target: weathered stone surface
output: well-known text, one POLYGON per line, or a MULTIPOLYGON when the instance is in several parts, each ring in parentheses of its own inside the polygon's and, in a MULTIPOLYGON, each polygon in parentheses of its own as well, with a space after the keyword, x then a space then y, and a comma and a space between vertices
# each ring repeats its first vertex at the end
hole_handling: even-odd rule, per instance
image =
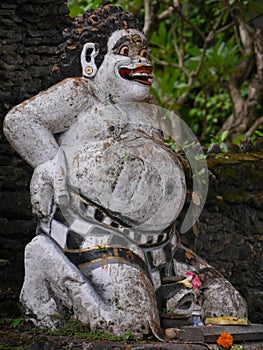
MULTIPOLYGON (((250 320, 257 322, 262 322, 263 306, 261 287, 262 275, 262 225, 263 218, 262 209, 262 161, 254 156, 246 162, 245 171, 241 172, 243 161, 236 159, 234 163, 226 159, 210 164, 211 173, 209 197, 198 227, 198 233, 192 231, 186 234, 182 238, 186 245, 194 248, 195 241, 198 253, 224 274, 241 292, 247 299, 250 309, 250 320), (228 195, 236 192, 245 185, 245 195, 234 198, 228 195), (219 169, 228 168, 228 174, 225 178, 219 169), (240 173, 246 179, 244 183, 240 173)), ((0 4, 0 14, 4 24, 0 30, 6 39, 2 41, 3 47, 0 52, 7 52, 12 59, 7 61, 4 55, 0 57, 0 62, 13 64, 0 66, 1 88, 0 111, 2 119, 8 109, 12 106, 46 88, 53 83, 49 74, 53 61, 53 55, 57 43, 61 41, 61 31, 66 25, 67 19, 59 13, 59 6, 66 12, 64 1, 52 1, 52 13, 48 17, 42 16, 42 5, 51 1, 33 1, 40 4, 38 16, 26 14, 23 10, 29 1, 22 1, 22 8, 16 3, 9 5, 9 1, 0 4), (43 32, 43 37, 55 38, 51 46, 43 42, 36 46, 27 33, 28 27, 37 25, 43 32), (31 63, 29 55, 33 52, 42 59, 32 58, 34 66, 40 65, 45 78, 40 79, 36 73, 32 79, 31 63), (51 35, 43 31, 51 31, 51 35), (44 61, 45 67, 41 66, 44 61)), ((7 256, 10 263, 0 267, 2 305, 8 300, 14 300, 14 292, 7 292, 11 286, 15 290, 19 291, 23 277, 23 252, 25 244, 29 242, 35 234, 35 222, 30 212, 28 191, 24 188, 29 185, 30 173, 29 168, 10 149, 0 131, 0 151, 3 156, 3 174, 0 179, 0 186, 4 194, 0 199, 4 226, 0 225, 0 236, 6 236, 10 224, 10 236, 0 249, 0 258, 7 256), (11 173, 15 173, 19 161, 21 173, 18 180, 10 175, 10 168, 4 168, 12 166, 11 173), (19 259, 15 259, 18 252, 19 259)), ((11 308, 3 313, 1 307, 0 315, 13 315, 11 308)))
POLYGON ((263 275, 263 256, 262 241, 263 219, 263 194, 263 153, 252 153, 246 154, 229 154, 222 158, 217 158, 209 155, 208 162, 210 177, 208 198, 204 209, 195 228, 182 236, 182 240, 185 245, 194 249, 229 280, 241 293, 247 299, 249 310, 249 318, 257 323, 262 323, 263 307, 262 281, 263 275))
POLYGON ((32 215, 29 194, 29 183, 32 172, 31 168, 17 156, 4 137, 2 130, 2 125, 5 114, 10 108, 23 100, 30 97, 53 84, 50 72, 53 64, 57 46, 62 40, 62 31, 69 24, 69 19, 65 16, 68 12, 65 2, 60 0, 16 1, 2 0, 0 4, 0 34, 1 38, 0 49, 0 78, 1 82, 0 91, 0 178, 0 237, 1 243, 0 258, 9 262, 0 266, 0 317, 16 316, 20 313, 17 304, 17 298, 23 279, 24 246, 31 240, 35 233, 36 222, 32 215), (35 10, 35 14, 28 13, 27 9, 31 3, 35 10), (40 36, 45 40, 39 40, 40 36))
POLYGON ((1 81, 0 94, 7 92, 5 99, 1 99, 0 104, 0 109, 1 119, 9 108, 40 90, 44 89, 53 84, 50 74, 50 71, 58 44, 62 41, 62 30, 70 22, 65 15, 69 12, 64 2, 60 0, 40 2, 25 1, 15 1, 11 4, 6 1, 2 1, 0 5, 0 24, 1 46, 0 50, 3 54, 0 57, 0 73, 1 81), (30 54, 33 51, 38 54, 42 62, 45 61, 44 67, 41 63, 34 67, 32 65, 30 54), (42 81, 35 72, 35 78, 32 74, 33 71, 37 72, 38 69, 43 70, 43 75, 46 78, 42 81), (21 93, 25 82, 30 82, 31 87, 31 91, 25 91, 21 93), (12 89, 9 88, 12 83, 12 89), (45 50, 42 49, 45 45, 45 50))
MULTIPOLYGON (((158 120, 159 108, 146 102, 151 101, 152 67, 149 59, 147 40, 134 24, 130 24, 128 32, 126 27, 131 15, 126 13, 119 7, 106 5, 95 10, 93 16, 99 16, 105 11, 101 21, 102 31, 95 24, 99 36, 83 46, 81 53, 82 78, 71 77, 25 101, 9 111, 4 120, 4 132, 11 145, 34 169, 30 185, 31 199, 33 210, 40 218, 38 234, 25 248, 25 278, 20 297, 26 319, 39 327, 54 329, 64 323, 66 314, 71 313, 91 330, 99 329, 107 333, 117 335, 130 331, 140 340, 152 330, 159 340, 163 337, 155 295, 161 286, 163 276, 183 279, 190 270, 193 275, 186 277, 194 281, 194 274, 200 274, 202 281, 186 287, 196 289, 202 285, 203 290, 196 297, 187 291, 181 294, 176 287, 163 303, 178 319, 188 306, 184 297, 189 293, 192 307, 188 311, 188 318, 192 317, 193 307, 198 308, 203 317, 213 317, 229 314, 238 317, 247 317, 247 310, 245 301, 231 284, 193 253, 180 246, 174 224, 184 204, 186 195, 185 176, 177 155, 166 146, 161 136, 158 120), (113 11, 117 12, 116 17, 126 21, 119 28, 108 35, 107 50, 101 65, 97 67, 93 59, 102 51, 100 38, 111 25, 106 23, 113 11), (91 250, 97 250, 104 246, 104 255, 95 258, 89 257, 91 250), (70 242, 70 234, 79 239, 73 246, 70 242), (120 254, 127 246, 129 253, 125 258, 120 254), (58 218, 58 212, 62 213, 66 221, 58 218), (92 50, 88 60, 87 47, 92 50), (123 47, 127 49, 127 54, 122 54, 123 47), (113 227, 111 217, 116 221, 113 227), (168 299, 173 300, 168 306, 168 299)), ((31 75, 41 77, 44 70, 31 64, 31 75)), ((41 40, 39 33, 31 34, 32 38, 41 40)), ((69 65, 70 74, 74 74, 74 65, 69 65)), ((82 45, 81 34, 75 45, 82 45)), ((72 38, 77 33, 73 29, 72 38)))
MULTIPOLYGON (((9 332, 1 333, 0 329, 0 345, 5 346, 4 349, 15 349, 20 346, 28 350, 37 350, 41 349, 54 350, 68 349, 73 350, 146 350, 208 350, 206 349, 215 350, 219 350, 215 343, 204 343, 196 341, 179 341, 177 340, 173 341, 159 342, 149 341, 137 342, 127 341, 129 342, 121 341, 90 341, 74 337, 42 335, 36 335, 25 332, 18 334, 18 332, 9 332)), ((242 344, 246 350, 262 350, 263 343, 260 341, 251 341, 247 342, 238 342, 234 344, 242 344)))
POLYGON ((180 334, 179 339, 183 341, 193 342, 212 343, 216 343, 217 338, 219 337, 222 332, 225 332, 232 335, 235 343, 239 342, 260 341, 263 343, 263 325, 251 324, 253 325, 239 326, 213 326, 205 327, 207 326, 196 327, 190 326, 192 327, 184 327, 180 334))

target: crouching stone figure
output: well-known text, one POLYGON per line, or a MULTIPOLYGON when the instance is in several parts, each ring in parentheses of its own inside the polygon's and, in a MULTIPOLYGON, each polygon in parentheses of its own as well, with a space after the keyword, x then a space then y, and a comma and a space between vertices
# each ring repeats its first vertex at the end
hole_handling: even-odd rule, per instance
POLYGON ((185 202, 186 191, 184 174, 178 157, 165 146, 158 122, 158 110, 152 102, 150 87, 152 83, 152 68, 149 59, 148 43, 133 15, 115 6, 108 5, 87 12, 81 17, 74 20, 71 28, 64 30, 65 41, 60 47, 60 60, 53 70, 54 75, 60 82, 45 91, 15 107, 6 115, 4 129, 5 135, 16 150, 34 169, 31 185, 32 208, 40 219, 36 237, 25 248, 25 278, 20 298, 27 318, 37 326, 53 329, 62 324, 70 314, 91 329, 118 335, 130 330, 138 339, 152 331, 158 338, 163 339, 159 310, 164 307, 176 317, 185 319, 186 323, 191 323, 192 312, 198 307, 204 317, 225 315, 246 316, 246 303, 232 285, 204 261, 180 244, 175 222, 185 202), (187 284, 179 282, 185 278, 187 282, 200 281, 194 288, 188 288, 187 284))

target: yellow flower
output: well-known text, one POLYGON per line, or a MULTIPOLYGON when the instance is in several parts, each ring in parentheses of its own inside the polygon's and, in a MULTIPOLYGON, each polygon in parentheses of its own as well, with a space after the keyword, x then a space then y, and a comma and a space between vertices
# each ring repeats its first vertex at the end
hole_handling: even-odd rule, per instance
POLYGON ((190 276, 188 276, 183 280, 176 282, 178 284, 182 284, 186 287, 188 288, 192 288, 191 279, 192 281, 193 277, 192 275, 190 276))
POLYGON ((218 345, 226 349, 229 349, 233 344, 233 339, 232 335, 225 332, 222 332, 220 336, 218 337, 217 342, 218 345))

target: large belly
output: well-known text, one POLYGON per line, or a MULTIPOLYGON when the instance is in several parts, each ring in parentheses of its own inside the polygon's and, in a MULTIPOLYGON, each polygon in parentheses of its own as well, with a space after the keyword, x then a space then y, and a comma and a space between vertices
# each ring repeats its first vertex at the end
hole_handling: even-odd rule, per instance
POLYGON ((98 142, 98 140, 89 142, 66 153, 68 169, 68 182, 83 195, 113 213, 118 218, 142 231, 159 231, 167 227, 178 215, 184 202, 185 191, 184 176, 179 164, 169 151, 153 140, 133 132, 117 139, 109 138, 98 142))

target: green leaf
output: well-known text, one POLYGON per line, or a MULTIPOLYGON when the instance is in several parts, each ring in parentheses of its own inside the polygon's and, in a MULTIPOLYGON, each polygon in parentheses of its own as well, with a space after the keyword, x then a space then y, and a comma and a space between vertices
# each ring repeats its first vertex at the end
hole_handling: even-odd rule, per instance
POLYGON ((159 28, 158 32, 160 40, 164 43, 165 43, 166 39, 166 35, 167 33, 166 28, 164 22, 161 22, 159 28))
POLYGON ((225 131, 221 133, 219 137, 220 142, 221 144, 224 140, 225 142, 225 140, 228 136, 229 135, 229 131, 227 130, 225 130, 225 131))
POLYGON ((253 1, 249 3, 249 11, 254 12, 260 14, 262 14, 263 12, 263 3, 259 1, 253 1))
POLYGON ((70 11, 70 17, 75 18, 75 17, 84 13, 84 9, 81 5, 80 7, 78 0, 74 0, 70 2, 69 1, 68 7, 70 11))

